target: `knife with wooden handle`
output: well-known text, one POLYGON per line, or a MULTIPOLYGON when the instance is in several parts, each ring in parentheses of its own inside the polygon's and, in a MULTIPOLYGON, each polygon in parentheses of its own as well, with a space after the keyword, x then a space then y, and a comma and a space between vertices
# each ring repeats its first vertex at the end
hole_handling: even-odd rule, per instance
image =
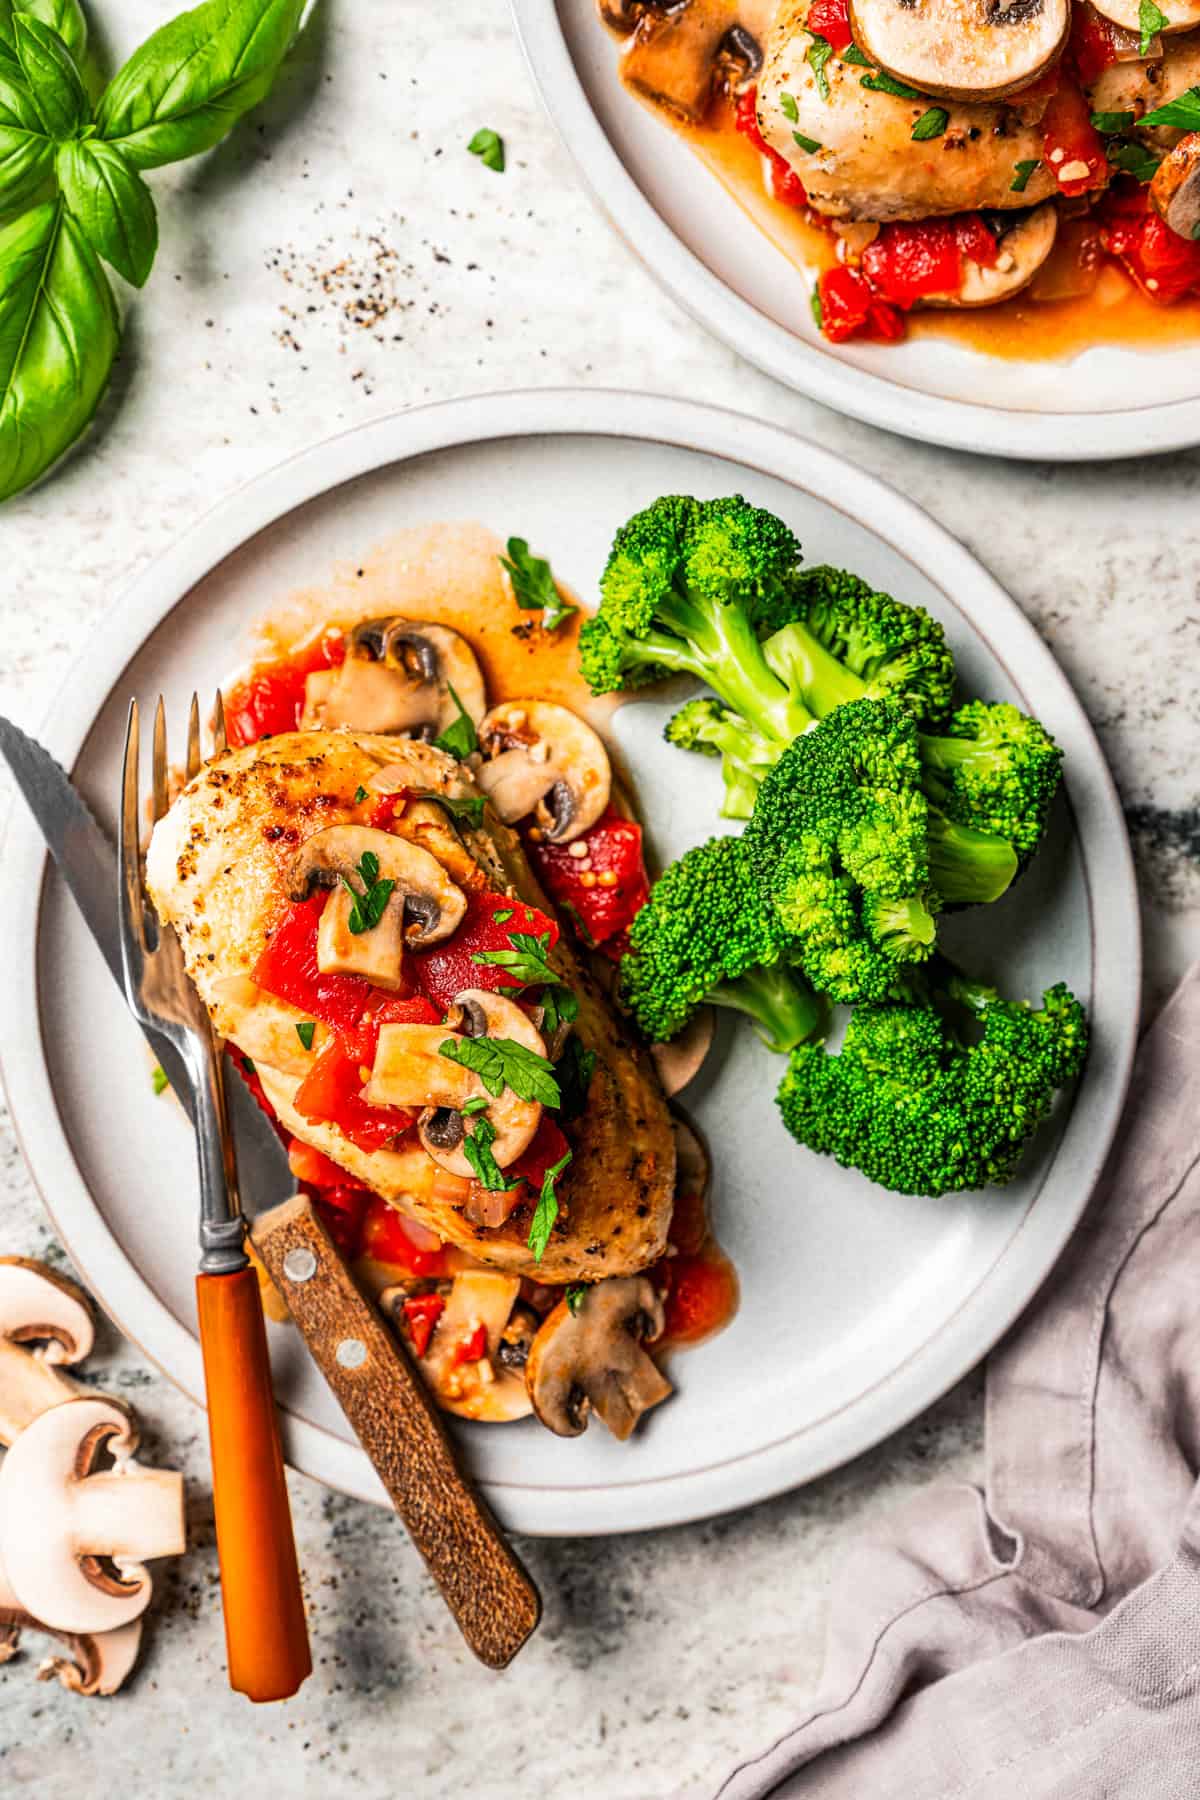
POLYGON ((307 1198, 302 1194, 257 1217, 250 1232, 256 1249, 442 1593, 471 1649, 489 1668, 505 1668, 535 1629, 542 1609, 538 1591, 509 1546, 488 1508, 459 1466, 445 1426, 425 1386, 379 1314, 359 1290, 307 1198))

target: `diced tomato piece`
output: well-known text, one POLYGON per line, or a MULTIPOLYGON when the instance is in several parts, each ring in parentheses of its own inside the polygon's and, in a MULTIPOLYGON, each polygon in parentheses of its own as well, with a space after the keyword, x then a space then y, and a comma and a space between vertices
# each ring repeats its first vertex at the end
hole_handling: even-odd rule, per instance
MULTIPOLYGON (((317 964, 317 937, 321 913, 329 895, 315 894, 309 900, 291 905, 276 922, 251 977, 259 986, 292 1004, 341 1035, 362 1031, 365 1019, 376 1028, 381 1023, 437 1023, 440 1015, 421 994, 393 995, 355 976, 321 974, 317 964)), ((358 1041, 361 1061, 373 1061, 374 1039, 367 1044, 358 1041)))
POLYGON ((494 893, 468 893, 465 917, 451 938, 424 951, 412 952, 406 964, 424 996, 444 1010, 459 992, 473 987, 495 992, 522 986, 522 979, 493 963, 474 962, 475 955, 513 950, 513 933, 548 939, 548 948, 558 942, 559 932, 556 923, 538 909, 494 893))
POLYGON ((323 1186, 313 1198, 314 1208, 339 1251, 349 1261, 361 1254, 362 1227, 368 1207, 373 1197, 367 1189, 344 1183, 331 1186, 323 1186))
POLYGON ((862 271, 877 294, 894 305, 908 310, 918 298, 931 294, 956 293, 961 283, 961 257, 955 223, 947 219, 928 219, 923 221, 886 224, 862 255, 862 271))
POLYGON ((660 1272, 668 1283, 664 1301, 665 1323, 663 1339, 673 1343, 693 1342, 708 1336, 727 1322, 736 1307, 737 1283, 733 1268, 723 1257, 681 1253, 660 1264, 660 1272))
POLYGON ((369 1154, 384 1148, 411 1128, 418 1115, 401 1107, 369 1105, 362 1097, 364 1063, 348 1052, 342 1040, 335 1037, 315 1060, 296 1093, 294 1104, 301 1116, 311 1122, 332 1124, 358 1148, 369 1154))
POLYGON ((319 1189, 344 1186, 347 1181, 347 1172, 318 1149, 293 1136, 288 1141, 288 1161, 291 1172, 298 1182, 308 1187, 319 1189))
POLYGON ((539 1195, 546 1172, 560 1162, 570 1149, 567 1139, 550 1113, 543 1111, 535 1136, 521 1156, 505 1172, 508 1176, 521 1179, 532 1189, 535 1198, 539 1195))
POLYGON ((445 1247, 429 1248, 433 1235, 405 1219, 404 1215, 380 1196, 372 1196, 367 1209, 362 1232, 362 1253, 376 1261, 396 1267, 413 1277, 438 1278, 447 1273, 445 1247), (413 1234, 420 1234, 420 1243, 413 1234))
POLYGON ((978 212, 959 214, 952 220, 957 246, 961 257, 985 268, 995 267, 998 255, 997 240, 978 212))
POLYGON ((436 1324, 445 1308, 445 1299, 436 1292, 408 1297, 402 1305, 406 1328, 416 1354, 421 1357, 426 1353, 436 1324))
POLYGON ((756 110, 757 88, 751 87, 739 94, 735 108, 735 125, 737 130, 751 142, 770 166, 770 197, 792 206, 802 207, 807 205, 807 195, 802 182, 786 160, 766 142, 758 126, 756 110))
POLYGON ((825 38, 836 54, 851 45, 852 39, 848 0, 812 0, 805 22, 807 31, 825 38))
POLYGON ((901 312, 893 305, 877 296, 865 276, 857 270, 843 265, 822 272, 818 282, 822 331, 831 342, 840 343, 857 336, 884 341, 895 341, 903 337, 905 328, 901 312))
POLYGON ((375 795, 370 802, 366 822, 371 828, 389 830, 394 822, 397 812, 401 810, 405 804, 408 796, 406 791, 375 795))
POLYGON ((572 847, 530 842, 529 851, 537 873, 557 905, 572 908, 582 922, 583 932, 597 945, 626 929, 648 897, 649 885, 643 857, 642 829, 637 823, 620 817, 610 809, 575 845, 586 845, 586 856, 572 855, 572 847))
POLYGON ((1156 303, 1170 305, 1194 292, 1200 292, 1200 242, 1190 241, 1173 232, 1150 206, 1146 190, 1123 182, 1115 193, 1107 198, 1100 212, 1102 242, 1106 250, 1120 258, 1136 283, 1156 303))
POLYGON ((234 748, 253 743, 265 737, 296 729, 304 703, 307 674, 335 666, 344 660, 343 633, 331 630, 313 643, 284 659, 256 665, 245 678, 235 683, 223 699, 228 743, 234 748))
POLYGON ((1090 84, 1107 68, 1117 61, 1121 30, 1085 0, 1074 0, 1071 10, 1071 28, 1069 55, 1079 79, 1085 86, 1090 84))
POLYGON ((452 1362, 458 1365, 480 1361, 487 1353, 487 1331, 484 1323, 480 1322, 453 1347, 452 1362))
POLYGON ((1049 102, 1042 120, 1044 164, 1053 175, 1061 192, 1069 197, 1106 187, 1111 173, 1103 140, 1091 121, 1090 110, 1078 85, 1071 81, 1064 81, 1049 102))

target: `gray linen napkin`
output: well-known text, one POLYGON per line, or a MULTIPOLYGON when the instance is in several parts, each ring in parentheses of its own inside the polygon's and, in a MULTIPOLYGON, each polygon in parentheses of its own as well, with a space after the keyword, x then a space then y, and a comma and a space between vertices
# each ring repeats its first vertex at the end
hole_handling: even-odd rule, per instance
POLYGON ((1141 1045, 1123 1125, 1093 1203, 1051 1281, 987 1366, 987 1491, 959 1486, 931 1490, 897 1513, 887 1536, 854 1550, 834 1583, 824 1676, 811 1712, 774 1745, 739 1766, 719 1788, 720 1800, 1088 1800, 1196 1800, 1200 1795, 1200 1122, 1200 965, 1189 973, 1141 1045))

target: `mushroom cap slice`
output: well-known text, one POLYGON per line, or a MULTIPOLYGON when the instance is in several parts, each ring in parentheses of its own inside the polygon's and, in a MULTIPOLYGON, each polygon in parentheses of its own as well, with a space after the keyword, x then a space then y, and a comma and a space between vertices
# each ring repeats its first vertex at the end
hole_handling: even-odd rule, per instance
MULTIPOLYGON (((1162 37, 1162 56, 1157 59, 1111 62, 1083 89, 1092 111, 1117 113, 1132 112, 1138 122, 1146 113, 1180 97, 1200 83, 1200 29, 1185 34, 1162 37)), ((1171 127, 1145 127, 1136 121, 1132 130, 1157 148, 1168 149, 1180 142, 1182 131, 1171 127)))
POLYGON ((564 1298, 547 1316, 534 1339, 524 1373, 534 1410, 541 1422, 558 1435, 575 1437, 585 1431, 592 1409, 617 1439, 627 1440, 644 1412, 668 1397, 674 1389, 642 1347, 661 1336, 664 1325, 663 1303, 651 1281, 644 1275, 606 1279, 591 1286, 573 1314, 564 1298))
POLYGON ((149 1603, 153 1587, 144 1560, 183 1553, 185 1546, 182 1479, 177 1473, 142 1469, 131 1461, 138 1439, 131 1415, 113 1399, 78 1398, 50 1409, 30 1424, 7 1452, 0 1468, 0 1551, 9 1584, 23 1610, 52 1630, 85 1633, 113 1630, 140 1616, 149 1603), (116 1469, 98 1472, 96 1464, 105 1450, 116 1459, 116 1469))
POLYGON ((90 1354, 94 1341, 94 1317, 83 1291, 72 1281, 37 1262, 17 1257, 0 1258, 0 1444, 10 1444, 41 1413, 85 1391, 63 1372, 64 1367, 80 1363, 90 1354))
MULTIPOLYGON (((756 38, 737 22, 728 0, 674 0, 669 4, 646 5, 621 48, 621 74, 625 85, 692 124, 703 122, 713 96, 719 66, 727 61, 744 74, 753 74, 761 53, 756 38)), ((610 20, 618 30, 629 31, 623 10, 610 20)))
POLYGON ((1047 202, 1014 220, 997 241, 997 263, 989 268, 969 260, 964 261, 961 285, 955 294, 930 294, 922 296, 917 305, 931 308, 964 309, 989 306, 1011 298, 1031 282, 1051 252, 1057 235, 1058 213, 1054 202, 1047 202))
POLYGON ((1060 53, 1070 31, 1071 0, 911 0, 850 0, 850 15, 855 41, 870 59, 902 81, 918 88, 923 94, 971 102, 995 100, 1015 92, 1041 75, 1060 53))
POLYGON ((1182 238, 1193 241, 1200 237, 1200 132, 1189 132, 1164 158, 1150 183, 1150 198, 1155 209, 1170 229, 1182 238))
POLYGON ((604 744, 593 728, 566 707, 548 702, 522 699, 502 703, 486 714, 478 730, 485 762, 476 780, 506 824, 534 815, 545 841, 562 844, 576 840, 605 813, 611 794, 611 768, 604 744))
MULTIPOLYGON (((1166 0, 1158 7, 1167 23, 1159 28, 1164 35, 1186 31, 1200 24, 1200 0, 1166 0)), ((1139 35, 1142 29, 1140 0, 1090 0, 1096 11, 1122 28, 1139 35)))
MULTIPOLYGON (((545 1040, 526 1013, 512 1000, 497 992, 470 988, 456 995, 449 1017, 461 1020, 460 1028, 447 1030, 442 1037, 510 1039, 538 1057, 546 1058, 545 1040)), ((503 1170, 516 1161, 531 1143, 541 1119, 542 1107, 538 1102, 521 1098, 507 1085, 499 1096, 491 1097, 485 1110, 475 1116, 487 1118, 497 1133, 490 1147, 497 1166, 503 1170)), ((421 1145, 434 1162, 448 1173, 473 1180, 476 1173, 461 1147, 468 1131, 474 1129, 474 1121, 467 1121, 457 1106, 449 1106, 434 1100, 421 1115, 418 1126, 421 1145)), ((482 1084, 476 1084, 475 1093, 483 1094, 482 1084)), ((380 1032, 382 1047, 386 1026, 380 1032)))
POLYGON ((307 678, 301 727, 312 729, 348 728, 360 731, 434 738, 457 719, 460 705, 477 722, 486 708, 486 690, 477 659, 467 640, 449 627, 394 615, 361 621, 345 633, 345 660, 336 668, 314 672, 307 678))
MULTIPOLYGON (((333 904, 341 900, 348 918, 344 921, 349 937, 348 916, 354 903, 341 878, 352 878, 361 889, 359 869, 364 853, 376 857, 379 879, 395 883, 384 914, 377 928, 356 935, 369 940, 378 930, 388 942, 398 937, 412 947, 423 947, 447 939, 458 927, 466 912, 466 897, 431 853, 406 838, 364 824, 329 825, 305 840, 288 870, 287 892, 292 901, 304 900, 317 885, 335 889, 333 904)), ((318 962, 323 972, 363 972, 357 966, 351 970, 326 969, 318 940, 318 962)), ((338 914, 328 936, 334 938, 338 914)))

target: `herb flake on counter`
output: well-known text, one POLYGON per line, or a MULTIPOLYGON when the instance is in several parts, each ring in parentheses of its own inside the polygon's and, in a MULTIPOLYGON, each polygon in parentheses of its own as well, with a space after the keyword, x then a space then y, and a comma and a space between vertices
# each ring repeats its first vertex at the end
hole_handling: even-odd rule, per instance
POLYGON ((913 141, 928 141, 941 137, 946 131, 949 121, 949 115, 946 109, 935 106, 928 109, 914 124, 910 136, 913 141))
POLYGON ((493 1098, 499 1098, 507 1086, 519 1099, 553 1109, 558 1109, 561 1097, 553 1067, 546 1058, 511 1039, 483 1037, 475 1038, 447 1039, 438 1048, 444 1058, 475 1073, 493 1098))
POLYGON ((434 746, 461 761, 478 750, 479 746, 478 738, 474 723, 453 685, 448 683, 448 691, 458 711, 458 716, 434 742, 434 746))
POLYGON ((479 157, 485 166, 492 171, 500 173, 505 171, 505 153, 503 140, 497 132, 490 128, 479 128, 472 137, 467 146, 469 152, 479 157))
POLYGON ((1152 40, 1160 33, 1170 28, 1170 21, 1153 0, 1140 0, 1139 11, 1139 30, 1140 34, 1139 53, 1142 58, 1149 56, 1152 40))
POLYGON ((361 856, 355 870, 363 885, 361 894, 355 887, 349 876, 340 873, 339 880, 354 902, 347 922, 350 933, 361 936, 378 925, 395 886, 395 879, 380 879, 378 858, 373 851, 367 850, 361 856))
POLYGON ((313 1044, 315 1032, 315 1021, 306 1021, 296 1025, 296 1033, 299 1040, 306 1051, 311 1051, 313 1044))
POLYGON ((1016 162, 1014 177, 1009 191, 1021 193, 1025 191, 1034 172, 1040 165, 1040 159, 1027 159, 1016 162))
POLYGON ((547 1247, 559 1212, 559 1205, 556 1192, 556 1182, 572 1160, 572 1152, 568 1150, 558 1162, 546 1171, 531 1224, 527 1242, 536 1262, 540 1263, 547 1247))
POLYGON ((517 605, 524 610, 539 610, 543 613, 541 623, 544 630, 552 631, 578 610, 576 606, 563 600, 556 586, 549 561, 532 553, 526 539, 511 536, 507 541, 507 556, 498 557, 509 578, 517 605))

